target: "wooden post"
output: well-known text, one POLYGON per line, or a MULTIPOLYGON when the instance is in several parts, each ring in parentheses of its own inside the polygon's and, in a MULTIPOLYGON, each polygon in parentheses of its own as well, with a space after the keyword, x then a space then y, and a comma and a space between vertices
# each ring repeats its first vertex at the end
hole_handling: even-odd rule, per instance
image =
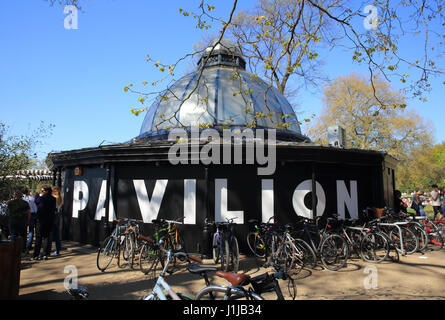
POLYGON ((19 295, 20 280, 21 258, 21 252, 22 238, 18 237, 14 243, 8 241, 0 242, 0 300, 8 300, 17 299, 19 295))

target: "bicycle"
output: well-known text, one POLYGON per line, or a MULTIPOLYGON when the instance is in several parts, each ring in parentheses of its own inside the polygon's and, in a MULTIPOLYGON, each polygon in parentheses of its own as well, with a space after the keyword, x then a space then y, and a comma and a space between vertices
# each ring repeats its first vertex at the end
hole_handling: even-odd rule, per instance
MULTIPOLYGON (((157 243, 162 240, 164 249, 171 249, 175 251, 186 251, 185 247, 185 243, 179 231, 178 226, 185 217, 181 217, 174 220, 156 219, 151 221, 155 226, 154 241, 157 243)), ((173 257, 170 263, 171 264, 168 270, 169 273, 173 273, 176 267, 176 257, 173 257)))
POLYGON ((332 219, 338 224, 336 232, 340 235, 344 237, 348 245, 349 252, 348 259, 352 257, 352 253, 354 253, 364 261, 369 262, 380 263, 388 258, 390 251, 389 241, 386 236, 379 232, 375 226, 369 226, 365 223, 360 224, 358 220, 347 219, 343 220, 339 220, 334 218, 328 218, 328 222, 332 219))
POLYGON ((213 259, 216 264, 221 263, 222 270, 227 271, 232 270, 237 273, 239 266, 239 247, 238 242, 233 229, 235 223, 233 223, 234 218, 228 218, 226 222, 216 222, 210 221, 206 219, 205 223, 209 225, 214 225, 216 229, 212 239, 212 247, 213 259))
POLYGON ((388 207, 388 214, 391 218, 392 221, 397 221, 401 222, 403 221, 407 222, 408 226, 413 232, 416 236, 419 244, 417 250, 417 251, 422 252, 426 251, 428 246, 428 234, 425 227, 417 220, 419 220, 426 217, 421 216, 417 217, 413 215, 401 212, 397 213, 392 209, 388 207))
MULTIPOLYGON (((386 235, 390 242, 390 246, 403 256, 416 252, 419 247, 419 242, 415 234, 411 229, 407 227, 408 223, 407 221, 403 221, 395 222, 391 221, 391 217, 387 215, 384 215, 379 218, 373 220, 369 222, 369 226, 376 226, 378 231, 379 231, 386 235)), ((364 210, 365 214, 371 210, 371 208, 367 208, 364 210)), ((385 212, 387 208, 383 211, 385 212)))
POLYGON ((244 274, 225 272, 214 267, 209 267, 195 264, 191 261, 202 263, 202 261, 198 258, 183 252, 176 252, 170 249, 163 249, 162 240, 158 248, 167 256, 167 261, 157 280, 151 293, 143 296, 142 300, 203 300, 207 299, 214 300, 222 293, 222 300, 236 300, 240 299, 255 300, 265 300, 260 294, 275 291, 278 300, 285 300, 277 279, 288 280, 288 291, 293 300, 296 296, 296 289, 294 280, 278 265, 271 263, 270 264, 276 271, 271 274, 267 273, 254 277, 244 274), (199 275, 204 278, 206 286, 197 293, 195 297, 190 297, 189 295, 175 292, 166 281, 165 278, 168 262, 174 257, 188 261, 187 269, 190 273, 199 275), (215 285, 210 284, 208 277, 208 272, 216 272, 216 275, 230 282, 227 286, 215 285), (252 286, 246 289, 244 286, 252 286))
MULTIPOLYGON (((138 223, 143 223, 143 221, 134 219, 128 219, 130 218, 126 219, 125 218, 126 224, 125 223, 126 228, 124 234, 125 238, 124 239, 121 247, 122 257, 125 261, 127 261, 129 266, 133 269, 134 265, 135 256, 140 253, 141 245, 140 239, 139 237, 140 233, 140 229, 138 223)), ((119 267, 123 267, 123 265, 119 263, 119 267)), ((118 261, 121 262, 120 258, 118 261)))
MULTIPOLYGON (((320 260, 325 268, 332 271, 336 271, 346 266, 349 254, 348 245, 345 239, 341 236, 337 234, 327 232, 329 225, 326 223, 325 227, 321 228, 319 227, 318 222, 322 217, 317 217, 314 221, 300 216, 296 223, 297 227, 292 234, 293 237, 304 240, 311 248, 317 257, 316 261, 320 260)), ((312 269, 316 267, 317 263, 313 262, 311 265, 312 269)))
POLYGON ((415 219, 423 220, 423 225, 428 237, 428 246, 434 251, 443 249, 444 243, 444 237, 443 235, 445 230, 444 225, 445 227, 445 220, 433 220, 426 217, 422 217, 423 219, 418 218, 420 217, 415 217, 415 219))
POLYGON ((271 245, 271 252, 270 259, 275 263, 283 267, 286 272, 291 271, 295 274, 299 273, 306 263, 312 264, 316 259, 316 255, 308 244, 304 240, 292 237, 290 233, 292 229, 292 224, 288 224, 283 227, 272 231, 273 233, 271 245))
POLYGON ((163 239, 160 242, 155 244, 159 250, 165 254, 165 261, 162 263, 163 259, 162 255, 158 255, 157 260, 153 263, 155 264, 154 268, 156 269, 158 263, 163 264, 163 268, 160 274, 157 279, 154 287, 151 293, 142 297, 142 300, 178 300, 189 299, 189 297, 185 295, 176 293, 165 280, 165 276, 168 271, 168 267, 170 263, 173 258, 178 258, 189 263, 193 261, 200 263, 202 263, 202 260, 198 258, 188 254, 184 252, 176 252, 171 249, 164 249, 163 239))
MULTIPOLYGON (((275 292, 278 300, 285 300, 280 286, 278 280, 288 281, 287 289, 288 293, 292 300, 295 300, 297 292, 294 279, 281 267, 270 260, 266 265, 273 267, 274 273, 267 272, 251 278, 248 274, 242 274, 226 272, 220 270, 216 271, 216 275, 228 281, 228 286, 212 285, 206 280, 206 286, 197 293, 195 300, 203 300, 207 298, 214 301, 217 294, 223 294, 222 300, 237 300, 241 299, 254 300, 264 300, 263 294, 270 292, 275 292)), ((193 273, 204 274, 207 280, 207 272, 216 270, 196 265, 188 266, 188 270, 193 273)))
POLYGON ((246 238, 248 246, 251 251, 255 257, 262 259, 266 262, 270 254, 271 248, 272 232, 272 228, 276 225, 269 223, 275 217, 271 217, 267 223, 260 223, 255 219, 249 220, 248 223, 253 224, 254 230, 248 233, 246 238))
POLYGON ((97 254, 97 265, 98 269, 104 272, 109 266, 114 257, 118 258, 117 259, 117 264, 120 265, 120 258, 121 248, 125 239, 125 231, 127 230, 127 226, 120 223, 124 220, 119 219, 112 222, 117 223, 114 229, 111 234, 103 240, 97 254))

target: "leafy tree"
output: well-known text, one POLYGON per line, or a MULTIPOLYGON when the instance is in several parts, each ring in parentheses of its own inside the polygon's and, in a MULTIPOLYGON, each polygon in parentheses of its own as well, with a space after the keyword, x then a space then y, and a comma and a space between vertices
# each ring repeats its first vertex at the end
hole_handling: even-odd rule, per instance
POLYGON ((432 184, 436 184, 440 187, 445 187, 445 142, 441 142, 443 143, 432 146, 424 145, 414 149, 408 158, 401 163, 398 167, 398 171, 396 179, 397 188, 405 192, 411 192, 418 189, 430 190, 432 184))
MULTIPOLYGON (((430 81, 432 77, 444 75, 443 65, 438 64, 443 53, 444 36, 441 30, 445 24, 442 0, 420 1, 414 0, 382 1, 374 2, 371 6, 369 1, 335 0, 259 0, 255 8, 251 10, 234 14, 237 4, 235 0, 228 19, 211 16, 215 7, 205 0, 201 0, 197 11, 191 11, 180 8, 179 14, 196 19, 196 28, 207 31, 217 23, 221 23, 222 27, 214 46, 218 45, 223 36, 231 36, 240 45, 248 60, 251 71, 260 73, 283 93, 287 93, 297 90, 299 80, 317 86, 324 80, 319 61, 333 53, 350 55, 352 63, 364 66, 369 70, 367 76, 375 99, 382 109, 405 106, 387 102, 379 96, 379 91, 375 84, 375 79, 396 80, 404 87, 406 94, 424 100, 431 87, 430 81), (414 40, 417 46, 411 50, 405 49, 412 46, 414 40)), ((173 74, 180 62, 202 53, 195 52, 186 55, 170 65, 152 57, 146 58, 165 76, 161 80, 169 79, 174 82, 173 74)), ((131 84, 124 87, 125 91, 136 92, 144 108, 132 108, 132 112, 137 115, 146 109, 153 100, 149 99, 155 92, 146 93, 136 89, 131 84)))
POLYGON ((23 186, 24 182, 18 179, 9 178, 8 176, 15 176, 18 170, 35 169, 39 164, 35 150, 44 141, 41 141, 51 134, 53 125, 45 125, 42 121, 39 126, 31 135, 13 136, 8 133, 9 129, 7 125, 1 122, 0 123, 0 198, 5 199, 10 198, 15 190, 20 187, 23 186))
POLYGON ((320 116, 312 125, 309 131, 309 136, 321 144, 327 144, 327 128, 334 125, 338 125, 344 128, 346 132, 346 140, 348 147, 360 149, 383 150, 400 159, 406 159, 411 150, 417 146, 422 146, 430 144, 432 140, 431 124, 424 121, 419 114, 413 111, 409 111, 396 106, 405 104, 405 99, 400 92, 392 90, 387 82, 375 78, 373 87, 365 77, 355 74, 350 74, 349 76, 336 78, 324 91, 324 104, 320 116), (374 90, 383 102, 390 107, 382 109, 379 103, 374 96, 374 90))

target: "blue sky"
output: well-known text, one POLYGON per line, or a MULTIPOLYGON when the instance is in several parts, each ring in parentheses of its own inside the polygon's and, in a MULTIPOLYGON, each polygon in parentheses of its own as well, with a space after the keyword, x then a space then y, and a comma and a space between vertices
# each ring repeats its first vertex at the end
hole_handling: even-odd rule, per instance
MULTIPOLYGON (((129 110, 133 107, 138 107, 137 96, 123 91, 123 87, 131 83, 137 85, 143 81, 152 82, 159 79, 160 73, 145 61, 147 52, 154 58, 170 64, 193 50, 193 45, 202 39, 205 33, 196 29, 194 19, 180 16, 178 8, 195 9, 189 2, 176 1, 120 0, 90 0, 82 2, 83 12, 78 13, 78 30, 68 30, 64 28, 65 13, 60 5, 52 6, 45 0, 25 0, 21 1, 0 1, 0 120, 10 126, 10 135, 28 134, 42 122, 55 125, 52 136, 45 140, 45 144, 36 149, 41 159, 49 152, 76 149, 96 146, 103 142, 124 142, 138 135, 144 114, 136 117, 129 110)), ((435 127, 436 142, 445 141, 444 111, 445 91, 442 84, 443 80, 438 79, 433 82, 433 91, 427 104, 415 101, 408 106, 420 112, 424 118, 431 120, 435 127)), ((361 70, 351 63, 350 56, 338 52, 324 56, 325 66, 324 70, 330 78, 361 70)), ((299 92, 299 110, 306 116, 318 112, 321 106, 321 92, 299 92)), ((229 12, 230 1, 215 2, 216 15, 225 17, 229 12)), ((254 4, 253 0, 241 0, 237 9, 249 8, 254 4)), ((183 71, 191 67, 185 63, 183 71)))

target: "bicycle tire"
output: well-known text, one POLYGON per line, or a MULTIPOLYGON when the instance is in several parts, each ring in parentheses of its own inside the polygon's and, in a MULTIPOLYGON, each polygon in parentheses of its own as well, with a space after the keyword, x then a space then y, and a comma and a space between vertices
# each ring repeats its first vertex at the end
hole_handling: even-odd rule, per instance
POLYGON ((307 242, 302 239, 296 238, 298 239, 294 239, 294 244, 302 250, 304 254, 303 259, 304 267, 309 267, 307 268, 315 269, 317 265, 317 261, 318 261, 316 254, 312 248, 307 242))
MULTIPOLYGON (((166 235, 165 240, 163 244, 164 249, 167 250, 171 250, 175 251, 175 247, 176 245, 171 235, 166 235)), ((166 270, 167 273, 171 274, 175 272, 177 261, 176 256, 172 256, 166 270)), ((161 266, 164 268, 167 257, 165 254, 161 254, 160 257, 161 266)))
POLYGON ((401 228, 402 236, 402 244, 404 248, 402 250, 400 242, 400 237, 398 229, 392 229, 390 232, 390 237, 392 240, 395 246, 396 250, 398 250, 403 256, 403 250, 405 254, 411 254, 417 251, 419 244, 416 236, 412 230, 408 228, 404 227, 399 227, 401 228))
POLYGON ((116 254, 116 251, 118 246, 118 242, 113 236, 109 236, 103 240, 101 247, 98 249, 97 260, 97 268, 103 272, 108 268, 111 263, 111 262, 116 254), (103 261, 104 263, 101 262, 103 261))
POLYGON ((249 232, 247 236, 247 243, 249 248, 256 258, 266 258, 266 247, 264 239, 256 232, 249 232))
POLYGON ((235 236, 233 236, 231 246, 231 255, 230 253, 231 258, 230 262, 232 270, 232 272, 238 272, 239 266, 239 262, 240 258, 239 253, 239 247, 237 239, 235 236))
MULTIPOLYGON (((131 266, 131 257, 133 249, 132 250, 133 245, 130 234, 126 234, 123 239, 122 244, 120 247, 121 257, 122 255, 123 260, 126 261, 128 266, 131 266)), ((125 265, 125 263, 120 263, 124 261, 121 261, 119 258, 118 262, 118 266, 122 269, 125 265)))
POLYGON ((288 255, 286 263, 286 267, 285 272, 292 275, 298 274, 303 268, 304 266, 304 253, 301 251, 296 247, 294 242, 290 240, 286 240, 283 244, 284 245, 288 255))
POLYGON ((387 239, 381 233, 375 232, 367 233, 363 236, 360 242, 360 255, 363 261, 370 262, 379 263, 383 261, 388 257, 390 249, 389 243, 387 239))
POLYGON ((220 249, 219 238, 219 234, 217 233, 215 233, 213 237, 212 246, 212 256, 215 264, 218 264, 220 259, 220 249))
POLYGON ((428 238, 428 247, 432 249, 430 250, 436 251, 440 250, 443 248, 444 244, 443 235, 442 237, 441 229, 435 224, 431 223, 431 225, 427 227, 429 232, 427 232, 428 238))
POLYGON ((345 239, 339 235, 335 234, 330 234, 322 240, 320 247, 320 259, 325 268, 332 271, 336 271, 346 266, 349 253, 348 245, 345 239))
POLYGON ((230 268, 230 245, 228 239, 224 239, 224 244, 222 247, 223 253, 222 251, 221 260, 221 266, 222 270, 228 272, 230 268))
POLYGON ((418 251, 422 252, 426 250, 428 245, 428 236, 427 232, 423 228, 416 224, 415 224, 411 226, 411 228, 416 236, 418 240, 419 245, 418 247, 418 251))
POLYGON ((146 275, 147 275, 152 271, 156 264, 157 260, 159 257, 159 249, 148 243, 144 243, 141 248, 139 258, 139 265, 141 272, 142 272, 146 275))
POLYGON ((134 233, 130 233, 128 237, 129 237, 129 240, 130 248, 128 252, 128 264, 131 269, 135 268, 134 267, 134 262, 135 258, 136 250, 135 236, 134 233))
POLYGON ((279 244, 277 249, 274 251, 273 258, 273 262, 279 266, 283 268, 283 273, 289 273, 296 274, 300 272, 302 268, 303 262, 301 259, 299 262, 295 252, 295 248, 292 242, 286 239, 279 244))

